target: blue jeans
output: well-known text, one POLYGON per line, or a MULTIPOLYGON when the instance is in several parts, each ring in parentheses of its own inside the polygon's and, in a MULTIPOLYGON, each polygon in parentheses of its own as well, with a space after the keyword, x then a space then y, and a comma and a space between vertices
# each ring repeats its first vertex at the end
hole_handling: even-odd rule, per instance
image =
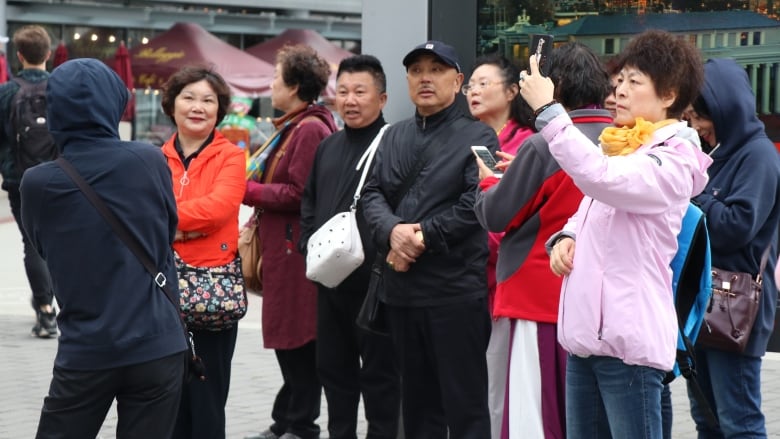
POLYGON ((714 430, 707 425, 706 419, 700 410, 699 405, 688 390, 692 416, 695 421, 699 439, 713 439, 726 438, 731 439, 766 438, 765 419, 761 409, 761 391, 760 382, 761 358, 709 349, 698 348, 696 354, 697 380, 720 424, 720 428, 714 430))
MULTIPOLYGON (((661 397, 662 428, 663 439, 672 439, 673 412, 670 386, 667 384, 663 386, 661 397)), ((676 379, 684 379, 684 377, 679 377, 676 379)))
POLYGON ((566 374, 567 438, 572 439, 630 438, 643 439, 662 439, 661 403, 662 381, 665 375, 663 371, 644 366, 631 366, 614 357, 592 356, 584 358, 569 354, 566 374))

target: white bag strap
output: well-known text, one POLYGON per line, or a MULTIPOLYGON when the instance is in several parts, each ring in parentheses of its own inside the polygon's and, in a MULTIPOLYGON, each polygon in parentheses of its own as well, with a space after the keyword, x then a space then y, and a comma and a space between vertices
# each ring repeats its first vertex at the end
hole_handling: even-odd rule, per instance
POLYGON ((358 162, 356 167, 356 171, 361 169, 363 166, 363 171, 354 195, 350 210, 355 210, 364 184, 372 161, 384 132, 389 126, 389 124, 385 124, 377 134, 358 162))

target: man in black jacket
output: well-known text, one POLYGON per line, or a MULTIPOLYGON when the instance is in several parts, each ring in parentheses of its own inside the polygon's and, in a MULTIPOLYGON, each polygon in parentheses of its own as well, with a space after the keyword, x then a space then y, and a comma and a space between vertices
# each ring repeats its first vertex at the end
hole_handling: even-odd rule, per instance
MULTIPOLYGON (((32 330, 32 335, 41 338, 56 337, 58 333, 54 305, 54 297, 50 275, 44 261, 35 248, 29 237, 24 231, 21 220, 21 201, 19 185, 24 170, 17 161, 17 142, 12 120, 13 101, 21 85, 12 80, 0 85, 0 122, 0 150, 0 175, 2 175, 2 189, 8 192, 8 198, 13 216, 21 232, 23 244, 25 270, 32 292, 32 303, 36 316, 36 322, 32 330)), ((33 84, 48 80, 49 74, 46 70, 46 63, 50 55, 51 38, 45 28, 35 25, 27 25, 14 32, 13 40, 22 69, 17 73, 17 78, 33 84)))
MULTIPOLYGON (((117 402, 118 418, 116 437, 171 438, 184 380, 186 338, 177 307, 179 297, 168 298, 139 260, 56 162, 47 162, 26 170, 21 181, 22 223, 29 238, 46 261, 61 309, 58 318, 60 333, 49 392, 44 401, 36 438, 96 438, 114 398, 117 402)), ((61 152, 125 226, 155 266, 177 290, 177 278, 171 246, 178 222, 170 172, 160 148, 139 142, 121 142, 117 127, 129 98, 128 90, 116 73, 99 60, 84 58, 65 62, 52 73, 47 86, 47 108, 49 128, 61 152)))
POLYGON ((379 297, 386 306, 388 324, 401 371, 404 430, 407 438, 439 437, 462 438, 490 438, 487 390, 486 352, 490 329, 487 301, 486 264, 488 254, 486 233, 478 223, 473 209, 479 182, 477 166, 470 145, 483 145, 494 151, 498 148, 496 135, 489 127, 467 116, 454 102, 464 79, 454 49, 442 42, 430 41, 416 47, 404 57, 410 97, 417 108, 414 116, 390 127, 385 134, 377 154, 376 168, 363 197, 364 211, 374 242, 386 260, 379 297))
MULTIPOLYGON (((340 284, 332 289, 318 284, 317 331, 317 369, 328 403, 328 429, 330 439, 348 439, 356 437, 358 403, 362 391, 368 428, 368 437, 375 439, 396 439, 400 405, 400 381, 389 337, 376 334, 355 325, 356 317, 366 294, 370 271, 376 252, 362 215, 357 214, 358 225, 366 257, 364 263, 340 284)), ((314 232, 334 215, 349 210, 363 170, 356 168, 369 146, 386 124, 381 112, 387 100, 385 75, 379 60, 369 55, 357 55, 341 60, 337 74, 335 105, 345 124, 344 130, 336 132, 320 143, 302 199, 300 251, 305 253, 308 240, 314 232)))

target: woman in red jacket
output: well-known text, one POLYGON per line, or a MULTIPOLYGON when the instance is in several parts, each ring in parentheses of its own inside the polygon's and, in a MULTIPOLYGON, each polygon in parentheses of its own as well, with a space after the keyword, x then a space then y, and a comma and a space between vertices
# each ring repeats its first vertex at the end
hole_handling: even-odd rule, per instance
POLYGON ((244 203, 260 212, 259 234, 263 245, 263 289, 262 326, 264 346, 275 350, 284 382, 276 397, 271 415, 274 422, 268 429, 250 438, 271 439, 319 438, 320 427, 315 423, 320 411, 321 389, 315 366, 316 310, 317 288, 305 276, 305 259, 296 250, 300 236, 300 210, 302 195, 319 143, 337 129, 330 111, 315 103, 327 83, 330 71, 328 63, 308 46, 297 45, 283 47, 278 54, 271 95, 272 107, 285 113, 273 121, 277 131, 256 159, 250 163, 244 203))
MULTIPOLYGON (((469 82, 462 87, 462 92, 466 95, 471 115, 495 129, 500 148, 496 153, 500 158, 510 160, 516 155, 522 143, 533 134, 532 123, 533 112, 519 95, 519 88, 517 81, 520 69, 506 58, 500 55, 492 54, 477 58, 469 82)), ((488 236, 489 257, 487 266, 489 307, 492 319, 492 328, 487 353, 488 369, 489 405, 491 417, 491 437, 497 439, 501 437, 503 419, 510 338, 510 323, 508 319, 500 319, 494 315, 493 308, 496 289, 496 266, 500 241, 504 234, 490 232, 488 236)), ((503 160, 498 166, 505 164, 503 160)))
MULTIPOLYGON (((201 267, 213 267, 228 264, 236 258, 237 250, 239 209, 244 193, 245 156, 242 150, 223 137, 215 128, 226 112, 230 101, 230 91, 224 80, 216 73, 207 68, 186 67, 170 77, 163 92, 162 105, 164 111, 176 125, 177 131, 162 147, 171 171, 179 221, 173 247, 180 258, 189 265, 201 267)), ((184 385, 174 438, 225 439, 225 404, 227 400, 230 381, 231 363, 237 336, 237 325, 216 331, 192 330, 196 348, 206 367, 208 379, 204 381, 192 380, 184 385)))
MULTIPOLYGON (((545 242, 548 237, 562 228, 582 200, 582 193, 553 158, 543 137, 537 133, 526 140, 500 180, 480 162, 481 191, 475 204, 478 219, 489 231, 506 233, 500 243, 496 272, 497 284, 493 313, 497 322, 509 326, 505 348, 508 354, 504 364, 506 407, 498 437, 512 439, 529 437, 552 439, 566 438, 564 398, 566 355, 556 341, 559 300, 562 279, 555 276, 549 267, 545 242)), ((599 108, 609 90, 608 76, 596 54, 580 43, 568 43, 554 49, 550 57, 550 77, 556 86, 556 95, 580 131, 594 141, 604 128, 611 125, 612 119, 607 111, 599 108)))

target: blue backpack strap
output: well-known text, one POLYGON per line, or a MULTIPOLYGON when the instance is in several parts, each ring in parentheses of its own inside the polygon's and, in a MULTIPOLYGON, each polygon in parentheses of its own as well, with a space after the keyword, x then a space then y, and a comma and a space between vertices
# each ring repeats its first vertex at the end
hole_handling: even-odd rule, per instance
POLYGON ((711 255, 709 237, 706 225, 706 218, 701 210, 695 205, 690 203, 682 222, 681 230, 678 236, 678 250, 670 265, 673 271, 672 286, 681 334, 678 340, 678 349, 685 350, 685 345, 682 341, 682 335, 688 336, 692 344, 696 341, 711 294, 711 255))
POLYGON ((700 406, 709 425, 715 429, 718 425, 718 421, 707 401, 696 379, 694 347, 712 292, 711 283, 711 255, 709 237, 706 225, 706 217, 696 205, 689 202, 678 238, 678 250, 670 264, 673 272, 672 285, 679 330, 676 360, 673 371, 668 374, 664 381, 665 384, 672 381, 676 376, 683 375, 688 382, 690 391, 700 406))

